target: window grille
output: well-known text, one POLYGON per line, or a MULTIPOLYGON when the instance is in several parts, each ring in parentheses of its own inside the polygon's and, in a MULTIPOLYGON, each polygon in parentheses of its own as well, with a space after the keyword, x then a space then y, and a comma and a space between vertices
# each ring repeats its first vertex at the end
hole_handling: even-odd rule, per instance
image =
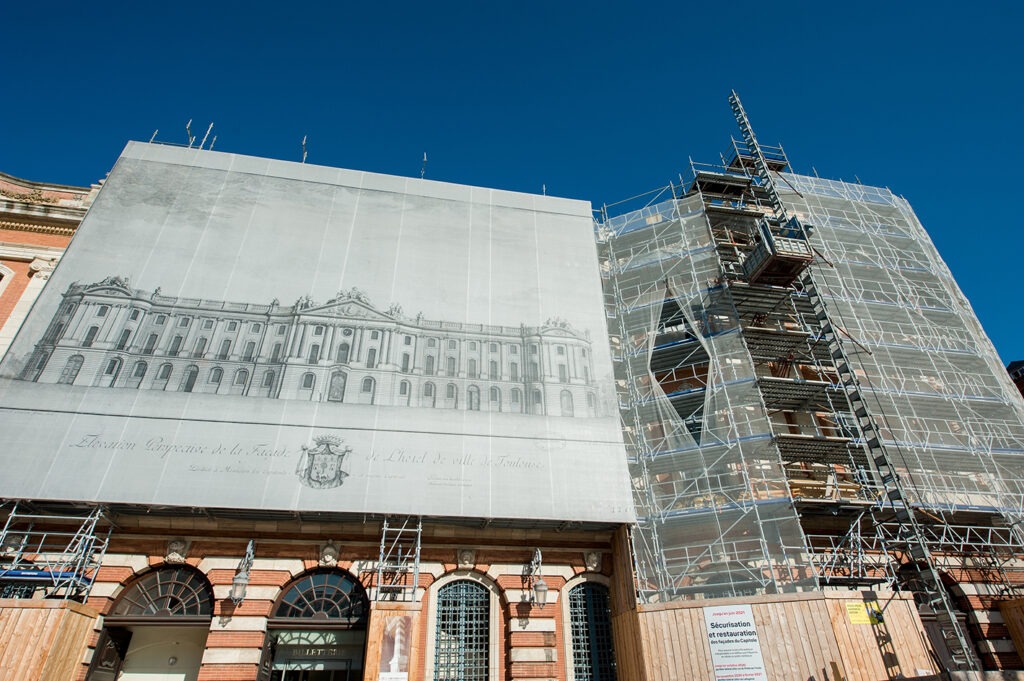
POLYGON ((588 582, 574 587, 569 593, 570 618, 571 622, 573 678, 577 681, 615 681, 617 676, 612 643, 612 632, 607 588, 602 585, 588 582))
POLYGON ((438 593, 435 648, 434 681, 486 681, 489 677, 490 594, 485 587, 474 582, 461 580, 442 586, 438 593))

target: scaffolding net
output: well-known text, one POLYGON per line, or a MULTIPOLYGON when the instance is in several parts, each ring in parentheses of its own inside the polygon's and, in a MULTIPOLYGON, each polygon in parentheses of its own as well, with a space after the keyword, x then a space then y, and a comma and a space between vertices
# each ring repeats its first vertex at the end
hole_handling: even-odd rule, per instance
POLYGON ((694 166, 694 180, 686 194, 615 217, 602 216, 596 225, 620 406, 639 521, 634 536, 638 589, 642 601, 705 598, 831 587, 858 588, 895 584, 895 568, 903 558, 889 554, 896 531, 881 525, 878 509, 911 506, 935 521, 927 545, 944 555, 973 551, 984 526, 1000 525, 986 551, 1019 554, 1024 484, 1024 406, 966 300, 906 201, 883 189, 779 173, 788 163, 781 149, 764 148, 778 192, 753 173, 738 146, 732 161, 719 167, 694 166), (878 451, 883 450, 903 489, 894 498, 891 479, 879 467, 878 451))
POLYGON ((989 512, 1017 528, 1024 501, 1024 405, 968 302, 906 200, 883 189, 787 174, 781 193, 784 201, 803 222, 814 226, 814 242, 822 257, 811 268, 812 276, 827 305, 878 426, 879 436, 901 478, 910 502, 946 518, 962 512, 989 512))

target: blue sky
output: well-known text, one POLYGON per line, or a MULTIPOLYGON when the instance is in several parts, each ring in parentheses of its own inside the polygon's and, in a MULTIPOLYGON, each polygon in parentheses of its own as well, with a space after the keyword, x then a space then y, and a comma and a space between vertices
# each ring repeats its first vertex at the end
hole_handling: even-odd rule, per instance
POLYGON ((1017 167, 1024 157, 1022 87, 1024 4, 1007 2, 666 3, 323 3, 320 7, 258 2, 244 3, 20 3, 5 9, 0 33, 5 55, 5 102, 0 108, 0 170, 27 179, 85 185, 102 178, 128 139, 184 142, 186 121, 200 137, 212 120, 219 150, 299 161, 302 135, 308 135, 309 163, 415 176, 426 151, 430 179, 552 194, 609 203, 667 184, 688 172, 688 159, 715 161, 737 131, 725 97, 737 88, 763 143, 783 143, 796 171, 890 187, 911 201, 1006 362, 1024 357, 1019 317, 1021 193, 1017 167))

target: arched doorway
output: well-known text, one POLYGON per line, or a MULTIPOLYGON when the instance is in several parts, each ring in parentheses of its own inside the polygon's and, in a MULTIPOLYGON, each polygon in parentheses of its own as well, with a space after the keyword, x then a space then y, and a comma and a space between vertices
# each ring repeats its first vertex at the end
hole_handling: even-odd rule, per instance
POLYGON ((272 665, 268 678, 272 681, 358 681, 362 679, 369 601, 363 587, 354 576, 342 570, 324 569, 304 574, 284 588, 268 622, 268 635, 272 665))
POLYGON ((183 392, 192 392, 194 388, 198 374, 198 367, 195 365, 191 365, 186 368, 181 381, 179 390, 183 392))
POLYGON ((165 566, 146 573, 127 586, 104 619, 104 625, 86 679, 90 681, 146 681, 169 678, 184 681, 197 681, 213 611, 212 589, 203 574, 188 566, 165 566))
POLYGON ((347 375, 342 372, 336 372, 331 375, 328 393, 328 401, 344 402, 345 391, 347 380, 347 375))
POLYGON ((608 588, 602 584, 591 582, 585 582, 572 588, 569 592, 569 606, 571 633, 570 679, 574 681, 616 681, 617 675, 613 647, 608 588))

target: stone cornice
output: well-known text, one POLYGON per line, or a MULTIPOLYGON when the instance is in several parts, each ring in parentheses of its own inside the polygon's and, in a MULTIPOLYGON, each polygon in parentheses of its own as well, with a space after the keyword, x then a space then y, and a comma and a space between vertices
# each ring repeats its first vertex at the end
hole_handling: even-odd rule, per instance
POLYGON ((0 257, 6 260, 25 261, 31 262, 37 259, 52 260, 59 259, 64 252, 64 248, 56 247, 4 242, 0 242, 0 257))
POLYGON ((74 234, 77 227, 77 222, 70 226, 47 224, 43 224, 36 222, 30 223, 0 219, 0 229, 5 229, 16 231, 32 232, 50 234, 70 237, 74 234))

